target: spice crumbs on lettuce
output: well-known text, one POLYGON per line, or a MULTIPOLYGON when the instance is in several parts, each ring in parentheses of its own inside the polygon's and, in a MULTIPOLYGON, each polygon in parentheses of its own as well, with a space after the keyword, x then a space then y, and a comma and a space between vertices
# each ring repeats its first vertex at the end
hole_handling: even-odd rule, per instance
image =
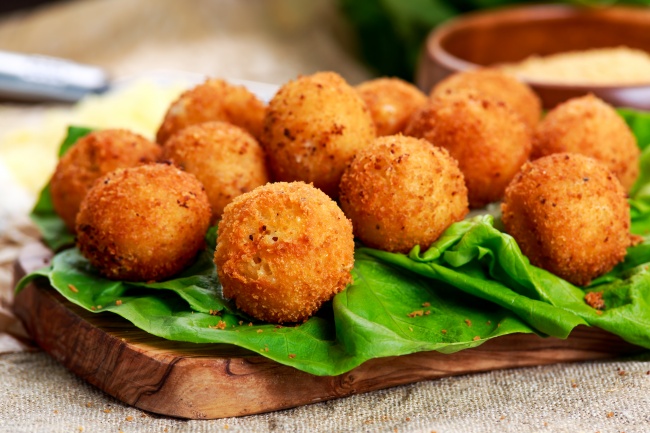
POLYGON ((72 284, 68 284, 68 287, 72 292, 77 293, 80 291, 72 284))
POLYGON ((222 330, 226 328, 227 327, 226 322, 225 322, 221 320, 214 326, 210 326, 209 324, 209 328, 214 329, 218 329, 222 330))
POLYGON ((473 339, 473 341, 477 341, 481 339, 481 337, 479 336, 475 336, 473 339))
POLYGON ((447 330, 445 329, 443 329, 441 330, 442 334, 447 334, 447 330))
POLYGON ((408 317, 413 318, 419 316, 423 316, 424 312, 423 310, 417 310, 407 314, 408 317))
POLYGON ((297 356, 294 354, 290 354, 287 356, 291 359, 293 359, 297 356))
POLYGON ((471 327, 472 325, 472 323, 470 319, 465 319, 464 322, 468 325, 466 326, 471 327))
POLYGON ((122 300, 118 300, 120 299, 116 300, 116 302, 115 302, 117 306, 123 305, 122 304, 122 300))
POLYGON ((586 303, 593 308, 597 310, 601 310, 605 309, 605 303, 602 297, 604 292, 598 291, 593 291, 595 292, 590 292, 586 294, 584 298, 586 303))
POLYGON ((430 302, 424 302, 422 305, 422 307, 429 307, 431 306, 430 302))

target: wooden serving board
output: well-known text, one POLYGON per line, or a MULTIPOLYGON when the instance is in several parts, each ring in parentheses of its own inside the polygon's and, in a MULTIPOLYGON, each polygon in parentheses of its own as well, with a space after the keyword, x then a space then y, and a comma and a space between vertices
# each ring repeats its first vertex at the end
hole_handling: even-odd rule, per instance
MULTIPOLYGON (((75 374, 116 398, 135 407, 160 414, 192 419, 232 417, 272 411, 435 378, 500 369, 589 360, 639 353, 645 350, 629 344, 618 337, 594 328, 578 327, 567 340, 524 334, 504 336, 489 341, 478 347, 449 355, 427 352, 371 360, 345 374, 327 377, 314 376, 280 364, 249 351, 225 344, 195 344, 170 341, 147 334, 120 317, 109 313, 93 314, 67 301, 43 280, 38 280, 19 293, 14 302, 15 312, 37 343, 46 351, 75 374)), ((24 248, 15 268, 16 281, 28 272, 42 267, 51 258, 51 252, 38 243, 24 248)))

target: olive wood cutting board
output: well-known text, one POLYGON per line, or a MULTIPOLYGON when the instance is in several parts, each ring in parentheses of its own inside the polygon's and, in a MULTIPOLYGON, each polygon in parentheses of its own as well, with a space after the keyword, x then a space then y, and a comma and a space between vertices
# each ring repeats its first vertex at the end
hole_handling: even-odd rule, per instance
MULTIPOLYGON (((280 364, 247 350, 224 344, 196 344, 170 341, 145 333, 115 314, 93 314, 67 301, 42 279, 37 279, 17 295, 14 304, 15 312, 39 346, 75 374, 121 401, 141 409, 159 414, 192 419, 233 417, 283 409, 399 385, 449 376, 510 368, 599 359, 638 353, 645 350, 604 331, 582 326, 576 328, 568 339, 544 338, 528 334, 509 335, 490 340, 479 347, 448 355, 432 352, 422 352, 396 357, 373 359, 347 373, 337 376, 315 376, 280 364)), ((38 243, 25 247, 15 266, 16 281, 27 273, 42 267, 51 258, 51 252, 38 243)))

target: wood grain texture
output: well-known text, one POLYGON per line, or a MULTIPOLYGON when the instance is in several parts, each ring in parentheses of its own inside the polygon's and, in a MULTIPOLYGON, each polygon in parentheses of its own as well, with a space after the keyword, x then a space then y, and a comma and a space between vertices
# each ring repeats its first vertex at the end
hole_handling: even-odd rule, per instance
MULTIPOLYGON (((578 327, 567 340, 520 334, 493 339, 478 347, 449 355, 432 352, 423 352, 397 357, 374 359, 345 374, 325 377, 311 375, 277 363, 254 353, 231 345, 186 343, 164 340, 141 331, 117 315, 91 313, 67 301, 43 280, 37 280, 17 295, 14 306, 15 312, 38 344, 72 372, 116 398, 135 407, 160 414, 195 419, 232 417, 282 409, 429 379, 499 369, 598 359, 638 353, 644 350, 629 344, 614 335, 592 328, 578 327)), ((49 260, 51 253, 41 245, 30 245, 24 249, 15 269, 16 280, 31 271, 40 268, 49 260)))

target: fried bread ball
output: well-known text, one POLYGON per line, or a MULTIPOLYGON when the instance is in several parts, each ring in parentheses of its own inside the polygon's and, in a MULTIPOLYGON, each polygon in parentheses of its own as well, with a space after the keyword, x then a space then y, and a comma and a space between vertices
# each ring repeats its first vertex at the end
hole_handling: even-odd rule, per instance
POLYGON ((266 151, 270 170, 276 181, 297 181, 311 182, 331 197, 336 198, 341 175, 352 156, 360 149, 368 146, 375 137, 375 128, 367 107, 355 90, 346 83, 338 74, 331 72, 323 72, 308 76, 303 76, 282 86, 269 105, 265 119, 262 143, 266 151))
POLYGON ((435 97, 460 90, 471 90, 480 94, 486 99, 504 102, 520 115, 525 123, 531 128, 535 127, 541 118, 541 103, 539 98, 530 87, 513 76, 497 69, 484 68, 457 73, 450 76, 440 82, 431 90, 430 97, 435 97))
POLYGON ((238 308, 258 319, 274 323, 297 322, 305 321, 327 301, 344 289, 351 280, 351 271, 354 261, 354 244, 351 224, 337 205, 324 193, 310 185, 300 182, 267 184, 238 197, 226 207, 218 231, 217 245, 214 259, 225 297, 234 299, 238 308))
POLYGON ((405 131, 407 135, 426 139, 435 145, 446 148, 457 161, 464 176, 468 191, 470 208, 478 208, 501 199, 507 185, 528 158, 531 148, 531 135, 529 129, 513 111, 506 105, 470 91, 458 91, 435 98, 413 115, 405 131))
POLYGON ((269 181, 263 150, 257 141, 243 129, 225 122, 214 121, 190 126, 173 135, 163 146, 163 158, 171 161, 182 169, 195 175, 204 186, 212 208, 213 222, 220 217, 225 206, 237 196, 249 191, 269 181))
POLYGON ((593 95, 588 95, 581 97, 573 98, 559 105, 549 112, 536 129, 533 136, 533 147, 531 158, 537 158, 555 153, 562 153, 566 152, 577 153, 592 157, 603 163, 616 175, 627 192, 631 189, 639 173, 639 161, 640 151, 637 145, 635 137, 626 123, 611 106, 593 95))
POLYGON ((345 171, 341 181, 340 201, 343 211, 352 221, 355 235, 367 246, 395 252, 409 252, 416 244, 426 249, 450 224, 462 220, 469 211, 466 185, 458 164, 445 149, 436 147, 425 140, 398 135, 378 138, 372 146, 359 151, 345 171))
POLYGON ((50 183, 51 193, 54 208, 56 212, 62 219, 69 230, 75 232, 75 220, 82 201, 88 191, 97 179, 116 169, 131 167, 146 163, 154 162, 158 159, 161 150, 159 146, 139 135, 126 130, 116 129, 109 129, 93 132, 79 139, 66 153, 59 161, 50 183))
POLYGON ((77 219, 77 244, 81 252, 100 273, 110 279, 133 281, 163 280, 177 273, 192 261, 204 244, 204 236, 210 223, 210 206, 203 187, 195 177, 173 166, 165 164, 151 164, 137 167, 117 170, 98 180, 83 201, 77 219))
POLYGON ((506 231, 512 235, 532 264, 545 269, 577 285, 587 285, 594 278, 610 270, 625 257, 627 247, 631 245, 630 226, 630 210, 623 187, 610 170, 595 159, 578 154, 558 153, 525 164, 508 188, 502 206, 502 218, 506 231))
POLYGON ((403 132, 409 119, 414 112, 426 103, 428 97, 416 87, 409 83, 397 78, 379 78, 362 83, 355 88, 368 107, 376 128, 378 136, 392 135, 403 132))
POLYGON ((261 132, 265 109, 265 105, 243 86, 232 85, 221 79, 209 79, 204 83, 184 92, 169 108, 157 133, 156 141, 161 145, 175 133, 188 126, 209 121, 224 121, 243 128, 250 132, 254 137, 259 138, 261 132))

